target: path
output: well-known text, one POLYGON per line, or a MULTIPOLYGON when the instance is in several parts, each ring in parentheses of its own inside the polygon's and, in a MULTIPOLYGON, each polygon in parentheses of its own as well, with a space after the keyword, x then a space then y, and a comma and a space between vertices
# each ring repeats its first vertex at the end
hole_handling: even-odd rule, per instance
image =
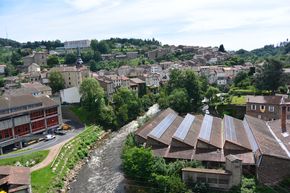
POLYGON ((59 153, 64 144, 68 142, 70 139, 67 140, 58 144, 54 146, 49 148, 49 153, 45 159, 41 162, 32 167, 31 168, 31 172, 41 169, 49 165, 55 158, 59 153))

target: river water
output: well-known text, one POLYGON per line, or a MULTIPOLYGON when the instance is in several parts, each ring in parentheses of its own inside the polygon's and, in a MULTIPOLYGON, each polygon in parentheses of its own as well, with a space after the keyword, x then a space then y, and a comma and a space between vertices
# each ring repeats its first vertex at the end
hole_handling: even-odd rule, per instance
MULTIPOLYGON (((133 121, 127 125, 123 127, 117 132, 113 132, 110 138, 106 140, 104 144, 95 150, 92 154, 91 158, 87 164, 83 166, 78 175, 76 180, 70 184, 70 193, 125 193, 124 188, 124 178, 123 174, 121 170, 121 161, 120 157, 123 143, 129 133, 135 131, 138 126, 138 121, 133 121)), ((149 116, 156 114, 159 110, 157 105, 153 105, 147 112, 146 115, 149 116)))

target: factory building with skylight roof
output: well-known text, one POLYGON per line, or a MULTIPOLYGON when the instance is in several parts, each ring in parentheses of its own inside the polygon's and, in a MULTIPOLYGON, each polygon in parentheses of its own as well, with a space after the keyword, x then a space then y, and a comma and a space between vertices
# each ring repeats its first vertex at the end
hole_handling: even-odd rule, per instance
MULTIPOLYGON (((242 161, 243 169, 244 172, 255 172, 259 181, 266 184, 274 184, 280 181, 285 177, 290 175, 290 138, 287 129, 281 129, 285 124, 289 128, 287 118, 270 122, 266 122, 260 119, 246 115, 243 121, 227 115, 225 115, 223 119, 209 115, 196 115, 188 114, 184 117, 179 116, 174 110, 168 108, 157 115, 135 132, 135 137, 137 142, 151 148, 155 156, 159 156, 169 160, 181 159, 190 160, 197 160, 201 161, 210 168, 222 166, 226 161, 226 156, 230 155, 234 155, 242 161)), ((282 117, 287 115, 280 114, 282 117)))

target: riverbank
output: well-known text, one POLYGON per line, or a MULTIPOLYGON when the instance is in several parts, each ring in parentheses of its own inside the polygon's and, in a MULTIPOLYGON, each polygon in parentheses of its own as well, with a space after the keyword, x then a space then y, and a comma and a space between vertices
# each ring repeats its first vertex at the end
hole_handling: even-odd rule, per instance
POLYGON ((87 158, 80 160, 75 166, 72 170, 71 169, 68 175, 64 181, 64 188, 59 192, 66 192, 70 190, 70 183, 76 180, 76 178, 79 172, 86 163, 88 163, 89 160, 91 156, 93 151, 104 143, 104 140, 108 139, 110 136, 110 132, 106 132, 101 135, 99 140, 93 145, 89 151, 87 158))
POLYGON ((101 140, 101 137, 103 137, 105 132, 96 126, 88 126, 84 131, 74 138, 63 145, 60 151, 57 155, 55 159, 47 166, 41 169, 35 171, 31 173, 32 188, 34 193, 52 192, 56 192, 62 189, 65 185, 64 181, 68 176, 69 172, 74 168, 79 161, 84 159, 87 157, 90 150, 97 141, 101 140))
POLYGON ((124 178, 123 174, 121 170, 121 161, 120 156, 122 149, 123 143, 129 133, 134 132, 136 129, 159 111, 158 105, 154 105, 142 116, 126 125, 116 132, 112 132, 109 137, 105 140, 103 144, 97 148, 92 152, 91 159, 81 167, 75 179, 69 186, 69 193, 90 192, 101 192, 99 193, 107 192, 105 193, 115 192, 122 193, 124 190, 124 178))

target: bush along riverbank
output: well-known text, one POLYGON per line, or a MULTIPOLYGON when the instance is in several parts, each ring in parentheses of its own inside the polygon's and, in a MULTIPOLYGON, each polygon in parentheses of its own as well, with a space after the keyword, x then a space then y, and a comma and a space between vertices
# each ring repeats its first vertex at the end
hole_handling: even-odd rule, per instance
POLYGON ((94 146, 100 142, 106 137, 108 133, 105 133, 100 127, 96 126, 88 126, 85 130, 76 137, 65 144, 58 155, 55 159, 49 166, 31 173, 31 177, 32 183, 32 188, 34 193, 55 192, 64 192, 69 180, 69 179, 73 179, 74 169, 79 167, 89 155, 94 146))

